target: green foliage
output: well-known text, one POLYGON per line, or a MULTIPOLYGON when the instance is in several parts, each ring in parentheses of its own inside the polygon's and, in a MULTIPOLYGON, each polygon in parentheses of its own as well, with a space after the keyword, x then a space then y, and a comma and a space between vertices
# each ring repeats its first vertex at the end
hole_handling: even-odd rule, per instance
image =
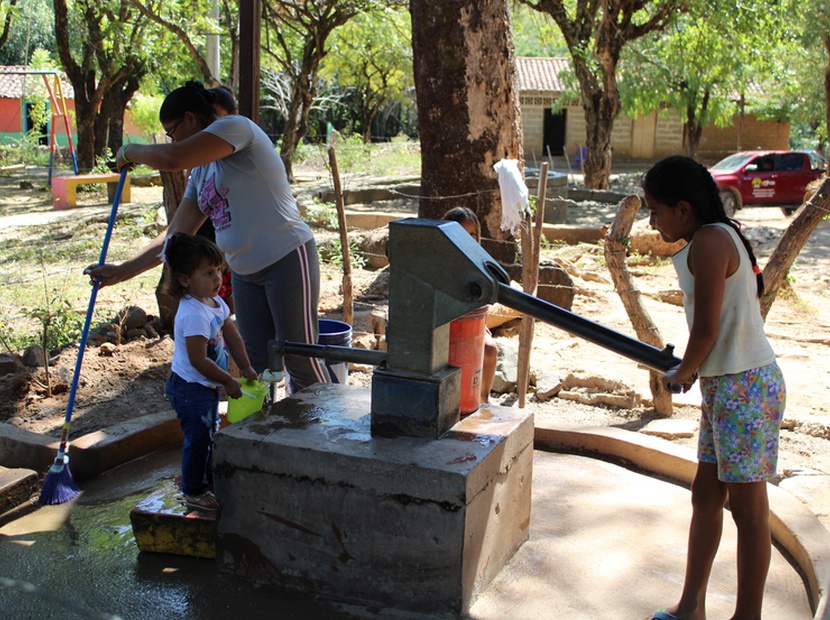
POLYGON ((306 207, 306 212, 305 219, 307 223, 316 226, 331 230, 338 230, 339 225, 338 222, 336 207, 334 203, 318 201, 316 198, 312 203, 306 207))
POLYGON ((361 168, 372 159, 374 149, 369 145, 364 142, 360 136, 352 134, 345 136, 340 135, 336 140, 335 149, 338 166, 339 170, 343 173, 349 173, 361 168))
POLYGON ((704 0, 689 4, 689 13, 678 16, 669 28, 659 33, 653 33, 628 47, 623 56, 620 87, 624 112, 633 117, 666 107, 674 110, 689 126, 704 127, 710 124, 725 126, 741 111, 741 99, 744 113, 754 113, 757 117, 780 119, 785 106, 778 96, 787 80, 776 76, 784 66, 782 53, 791 37, 786 25, 791 22, 787 8, 781 3, 736 3, 726 0, 704 0))
POLYGON ((525 5, 514 1, 512 8, 513 37, 517 56, 544 57, 564 56, 568 55, 568 49, 560 30, 552 20, 525 5))
POLYGON ((529 195, 527 199, 530 211, 534 217, 535 222, 535 216, 537 212, 539 201, 538 196, 534 195, 529 195))
MULTIPOLYGON (((344 136, 338 134, 335 150, 339 172, 348 181, 348 175, 359 173, 377 176, 416 175, 420 173, 421 160, 418 142, 411 140, 405 135, 397 136, 388 142, 365 144, 359 135, 344 136)), ((329 168, 328 145, 302 143, 296 152, 295 161, 302 165, 329 168)))
MULTIPOLYGON (((413 176, 421 173, 421 156, 419 143, 404 135, 394 137, 391 141, 365 144, 359 136, 344 136, 338 135, 335 151, 337 158, 337 166, 343 183, 347 188, 349 179, 352 174, 367 174, 377 176, 413 176)), ((328 145, 323 144, 301 143, 293 160, 302 166, 329 169, 328 145)))
MULTIPOLYGON (((342 266, 343 262, 342 245, 339 239, 332 239, 322 243, 318 247, 318 252, 321 263, 336 266, 342 266)), ((355 268, 363 268, 367 262, 367 258, 363 254, 361 248, 354 242, 349 242, 349 248, 350 264, 355 268)))
POLYGON ((61 345, 73 342, 80 336, 83 324, 81 317, 72 307, 69 301, 54 293, 51 298, 47 299, 43 305, 22 308, 20 312, 24 316, 35 320, 39 323, 41 331, 38 342, 45 343, 46 350, 51 350, 61 345))
MULTIPOLYGON (((42 246, 38 250, 40 263, 43 275, 42 282, 43 301, 42 305, 24 306, 19 310, 21 316, 34 320, 39 324, 40 330, 36 342, 43 347, 45 353, 61 345, 75 341, 81 333, 83 321, 66 298, 58 294, 56 289, 49 291, 45 267, 45 256, 42 246)), ((23 336, 9 337, 9 341, 23 341, 23 336)))
POLYGON ((33 343, 33 334, 26 334, 14 329, 11 325, 12 322, 4 310, 0 315, 0 344, 5 351, 14 354, 24 350, 28 346, 33 343))
MULTIPOLYGON (((55 46, 54 29, 54 14, 52 0, 21 0, 17 5, 7 40, 0 50, 0 65, 25 65, 30 64, 31 50, 39 48, 46 50, 54 57, 55 46)), ((5 12, 8 8, 5 2, 0 2, 0 19, 5 19, 5 12)))
POLYGON ((372 175, 392 175, 415 171, 420 172, 420 160, 419 143, 402 136, 387 143, 372 144, 370 148, 362 142, 358 136, 352 136, 338 144, 336 151, 338 164, 342 172, 361 172, 372 175))
POLYGON ((830 70, 830 5, 824 0, 806 0, 792 3, 787 9, 789 18, 786 23, 791 27, 786 37, 778 41, 773 54, 778 60, 770 76, 771 94, 770 107, 792 123, 790 140, 793 148, 825 150, 828 142, 827 120, 830 115, 830 94, 820 76, 830 70))
POLYGON ((411 25, 409 12, 378 9, 374 11, 359 14, 333 32, 330 38, 330 49, 320 71, 320 76, 345 89, 349 95, 346 103, 350 104, 365 140, 370 139, 372 123, 384 106, 407 99, 414 85, 412 70, 411 25))
MULTIPOLYGON (((34 245, 27 240, 12 239, 5 242, 3 255, 0 264, 10 268, 19 262, 32 262, 43 249, 44 244, 48 244, 50 260, 54 261, 67 260, 79 255, 83 255, 93 250, 96 244, 95 240, 82 237, 67 239, 62 236, 45 235, 39 245, 34 245)), ((100 246, 100 240, 97 244, 100 246)))
POLYGON ((148 95, 139 93, 131 100, 130 109, 130 117, 134 126, 142 132, 141 140, 145 142, 153 142, 155 138, 163 132, 160 124, 158 114, 164 97, 156 95, 148 95))
POLYGON ((95 164, 90 172, 97 174, 105 174, 113 172, 109 165, 114 163, 116 158, 111 149, 107 149, 106 154, 102 156, 100 155, 96 156, 95 160, 95 164))
POLYGON ((19 164, 21 163, 32 166, 48 166, 49 162, 49 151, 39 143, 41 135, 38 131, 31 131, 20 137, 14 142, 4 145, 0 145, 0 161, 4 165, 19 164))
MULTIPOLYGON (((50 265, 79 259, 92 262, 98 257, 106 221, 87 219, 79 221, 73 233, 69 234, 60 231, 52 232, 48 227, 35 244, 25 238, 12 238, 4 240, 2 258, 0 258, 0 267, 10 270, 17 269, 16 265, 35 262, 44 251, 48 253, 50 265)), ((121 242, 139 238, 154 237, 158 232, 155 227, 156 204, 148 204, 141 210, 122 210, 118 215, 113 239, 121 242)))

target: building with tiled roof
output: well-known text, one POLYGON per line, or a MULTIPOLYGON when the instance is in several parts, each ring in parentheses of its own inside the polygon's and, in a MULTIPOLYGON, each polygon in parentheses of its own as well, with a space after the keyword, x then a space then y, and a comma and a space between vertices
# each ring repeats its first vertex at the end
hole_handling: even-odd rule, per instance
MULTIPOLYGON (((60 79, 60 90, 63 94, 68 114, 71 116, 74 109, 74 91, 71 84, 61 72, 32 70, 22 66, 0 66, 0 142, 15 142, 35 127, 30 112, 34 106, 46 100, 51 115, 62 114, 62 111, 53 109, 49 89, 60 105, 57 79, 60 79)), ((65 125, 61 121, 56 128, 56 140, 63 145, 67 145, 65 125)), ((42 135, 40 142, 47 145, 52 120, 47 125, 39 128, 42 135)))
MULTIPOLYGON (((586 130, 584 114, 579 100, 567 101, 556 114, 552 109, 566 91, 571 69, 570 59, 561 57, 517 57, 517 74, 523 130, 524 156, 529 165, 535 166, 543 157, 567 155, 573 161, 578 150, 586 145, 586 130)), ((651 113, 634 119, 621 113, 615 121, 612 134, 612 146, 615 160, 651 160, 673 153, 686 152, 683 140, 683 121, 675 110, 656 110, 651 113)), ((743 120, 742 149, 789 149, 789 122, 758 120, 753 115, 746 115, 743 120)), ((710 126, 705 128, 700 145, 700 156, 714 161, 737 150, 737 118, 734 125, 721 128, 710 126)), ((750 95, 763 95, 759 86, 754 84, 750 95)))

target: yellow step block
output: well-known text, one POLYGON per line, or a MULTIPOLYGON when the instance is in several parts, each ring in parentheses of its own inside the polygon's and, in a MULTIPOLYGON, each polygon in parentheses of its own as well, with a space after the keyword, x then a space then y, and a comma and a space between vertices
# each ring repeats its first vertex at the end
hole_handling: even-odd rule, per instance
POLYGON ((216 525, 217 513, 189 509, 183 504, 181 492, 170 480, 140 502, 129 514, 135 539, 141 551, 172 554, 213 559, 215 555, 216 525))

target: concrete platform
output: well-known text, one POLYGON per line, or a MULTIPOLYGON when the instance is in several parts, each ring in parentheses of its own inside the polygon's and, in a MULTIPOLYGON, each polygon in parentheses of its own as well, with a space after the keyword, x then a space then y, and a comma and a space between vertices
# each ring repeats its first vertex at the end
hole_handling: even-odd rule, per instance
MULTIPOLYGON (((181 446, 183 439, 175 413, 171 410, 139 417, 101 430, 71 439, 69 451, 73 478, 79 482, 88 480, 124 463, 157 450, 181 446)), ((45 472, 55 459, 60 441, 56 438, 48 437, 30 432, 10 424, 0 423, 0 466, 31 469, 37 472, 45 472)))
POLYGON ((3 515, 14 511, 29 501, 34 494, 39 491, 39 482, 37 473, 32 470, 19 468, 11 469, 0 466, 0 523, 3 519, 3 515))
MULTIPOLYGON (((690 499, 687 489, 598 459, 539 451, 534 452, 533 506, 529 539, 464 616, 424 616, 398 613, 388 608, 351 606, 265 587, 219 572, 212 560, 138 551, 130 531, 128 511, 160 484, 168 486, 180 463, 178 450, 155 454, 111 471, 86 485, 84 493, 70 504, 44 507, 0 528, 0 555, 3 559, 3 577, 17 579, 13 587, 0 581, 0 606, 4 618, 94 617, 91 612, 115 614, 133 620, 198 620, 241 617, 266 618, 278 613, 281 620, 368 620, 450 618, 477 620, 595 620, 640 620, 659 607, 670 604, 678 594, 683 572, 690 499)), ((802 579, 785 554, 775 549, 765 601, 765 618, 772 620, 806 620, 812 617, 802 579)), ((708 609, 711 618, 728 618, 734 604, 734 529, 728 516, 721 552, 716 560, 708 609)))
MULTIPOLYGON (((683 571, 690 496, 684 487, 694 469, 694 454, 665 440, 619 429, 552 425, 535 431, 535 456, 530 539, 472 607, 469 617, 477 620, 549 617, 565 620, 641 618, 676 599, 683 571), (595 459, 547 453, 547 449, 586 454, 632 465, 639 473, 595 459), (655 527, 666 520, 675 529, 657 534, 655 527), (667 478, 681 481, 681 485, 665 482, 667 478), (656 491, 641 490, 655 483, 656 491)), ((132 536, 128 513, 164 479, 168 485, 179 468, 180 452, 175 449, 146 456, 114 468, 81 485, 85 493, 68 505, 39 507, 0 525, 0 551, 4 564, 0 586, 0 609, 16 618, 40 618, 60 615, 67 601, 141 620, 197 619, 249 612, 265 617, 278 605, 285 618, 387 618, 382 612, 325 605, 314 599, 300 599, 218 575, 213 561, 158 553, 140 553, 132 536), (22 591, 26 581, 50 599, 22 591)), ((767 590, 765 617, 780 620, 795 618, 830 620, 826 597, 830 580, 830 534, 801 502, 777 487, 770 486, 775 565, 771 574, 784 574, 789 587, 772 580, 767 590)), ((721 572, 708 608, 712 617, 729 617, 734 581, 731 574, 721 572)), ((41 444, 9 436, 9 425, 0 424, 0 462, 8 453, 5 448, 13 443, 15 458, 31 458, 41 444)), ((717 564, 732 567, 731 557, 719 556, 717 564)), ((142 444, 146 455, 157 448, 150 442, 142 444)), ((126 435, 118 440, 140 443, 126 435)), ((724 538, 723 550, 734 547, 724 538)), ((28 485, 26 476, 14 484, 28 485)))

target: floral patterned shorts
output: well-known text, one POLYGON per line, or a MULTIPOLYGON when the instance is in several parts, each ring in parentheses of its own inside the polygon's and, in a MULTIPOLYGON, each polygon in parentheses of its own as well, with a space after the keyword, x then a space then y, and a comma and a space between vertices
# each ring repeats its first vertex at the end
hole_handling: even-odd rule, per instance
POLYGON ((741 483, 768 480, 776 474, 778 456, 779 428, 786 401, 786 390, 783 376, 777 364, 773 363, 767 366, 735 374, 700 378, 700 386, 703 397, 698 450, 698 461, 718 464, 718 477, 720 481, 741 483))

